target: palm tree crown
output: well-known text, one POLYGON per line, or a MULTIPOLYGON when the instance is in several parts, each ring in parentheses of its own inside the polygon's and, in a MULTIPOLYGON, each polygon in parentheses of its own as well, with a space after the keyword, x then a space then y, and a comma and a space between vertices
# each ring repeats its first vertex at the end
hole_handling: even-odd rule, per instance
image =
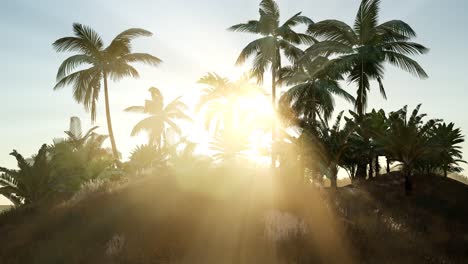
POLYGON ((361 115, 365 113, 367 102, 367 94, 370 88, 370 80, 378 80, 382 96, 386 99, 386 95, 382 80, 384 75, 384 63, 387 62, 422 78, 426 78, 427 74, 419 64, 408 56, 427 53, 428 49, 420 44, 409 41, 416 36, 415 31, 406 23, 400 20, 392 20, 378 25, 380 0, 362 0, 360 7, 356 16, 353 28, 340 20, 326 20, 310 25, 308 29, 308 33, 323 40, 307 50, 306 54, 313 56, 320 54, 334 54, 340 56, 334 61, 338 64, 341 72, 347 74, 349 82, 355 82, 358 87, 356 105, 357 112, 361 115))
MULTIPOLYGON (((302 51, 293 44, 310 44, 314 43, 315 39, 309 35, 295 32, 292 28, 300 24, 312 24, 313 21, 299 12, 280 25, 280 12, 277 3, 273 0, 262 0, 260 3, 259 13, 260 17, 259 20, 251 20, 246 23, 237 24, 227 29, 236 32, 246 32, 261 35, 261 37, 248 44, 241 52, 237 60, 236 64, 242 64, 250 57, 254 57, 251 73, 256 77, 259 83, 263 83, 263 76, 268 67, 271 69, 272 79, 272 104, 274 109, 276 109, 276 92, 277 72, 281 67, 281 50, 288 59, 294 61, 302 55, 302 51)), ((274 145, 276 140, 276 126, 273 121, 272 128, 272 140, 274 145)), ((272 156, 272 166, 275 166, 276 155, 273 147, 272 156)))

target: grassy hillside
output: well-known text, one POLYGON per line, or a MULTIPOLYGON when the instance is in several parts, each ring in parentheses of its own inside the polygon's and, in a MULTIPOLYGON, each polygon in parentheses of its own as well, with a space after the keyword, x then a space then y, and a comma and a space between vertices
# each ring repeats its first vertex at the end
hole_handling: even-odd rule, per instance
POLYGON ((466 225, 468 218, 468 187, 453 180, 440 177, 415 177, 415 192, 409 197, 404 195, 402 181, 396 176, 383 176, 376 180, 342 188, 337 192, 311 187, 278 187, 284 186, 271 181, 267 174, 239 179, 222 180, 207 177, 205 184, 184 184, 171 177, 147 177, 123 185, 103 188, 49 210, 22 209, 5 213, 0 218, 0 236, 6 241, 0 249, 0 263, 466 263, 468 259, 468 229, 466 225))
POLYGON ((0 205, 0 212, 2 212, 9 209, 11 206, 9 205, 0 205))

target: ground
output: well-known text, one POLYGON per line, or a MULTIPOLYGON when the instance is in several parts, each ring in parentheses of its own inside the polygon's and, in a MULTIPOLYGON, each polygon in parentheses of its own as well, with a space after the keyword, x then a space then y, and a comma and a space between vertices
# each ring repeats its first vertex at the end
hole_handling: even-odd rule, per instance
MULTIPOLYGON (((46 210, 25 208, 10 211, 0 216, 0 236, 3 242, 0 251, 0 263, 228 263, 468 263, 468 187, 456 181, 438 176, 414 176, 414 193, 410 196, 405 195, 401 178, 397 175, 382 176, 374 180, 341 188, 336 191, 324 188, 296 186, 252 178, 237 180, 206 179, 210 186, 209 191, 203 186, 187 185, 169 175, 145 177, 122 185, 110 187, 46 210), (304 225, 306 231, 302 232, 298 225, 304 225), (272 237, 270 230, 279 233, 272 237)), ((260 179, 266 175, 256 175, 260 179)))

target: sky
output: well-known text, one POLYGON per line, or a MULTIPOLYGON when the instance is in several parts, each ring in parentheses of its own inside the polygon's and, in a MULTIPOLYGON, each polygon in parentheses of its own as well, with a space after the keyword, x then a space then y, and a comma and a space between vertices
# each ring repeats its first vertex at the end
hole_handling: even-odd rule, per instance
MULTIPOLYGON (((226 31, 229 26, 258 17, 258 0, 200 0, 196 1, 176 0, 167 1, 159 0, 83 0, 79 1, 57 0, 0 0, 0 29, 2 36, 0 43, 0 84, 3 99, 0 105, 0 166, 15 168, 15 159, 8 155, 14 148, 25 156, 35 153, 43 143, 51 144, 53 138, 64 137, 63 131, 68 129, 70 116, 77 116, 81 118, 84 131, 92 126, 89 115, 72 97, 71 86, 54 92, 56 72, 61 62, 71 54, 57 54, 50 45, 58 38, 72 35, 72 23, 77 22, 90 26, 100 33, 107 45, 115 35, 126 29, 134 27, 144 28, 154 33, 153 37, 136 39, 133 49, 138 52, 148 52, 162 59, 163 63, 158 68, 141 65, 136 66, 142 76, 138 79, 126 79, 117 83, 110 82, 110 99, 117 145, 125 157, 136 145, 146 142, 145 136, 130 137, 131 128, 142 117, 121 111, 130 105, 141 105, 149 95, 148 88, 152 86, 159 87, 168 100, 183 95, 185 101, 194 103, 202 87, 195 82, 207 72, 215 72, 236 80, 249 66, 237 67, 234 63, 240 51, 255 36, 244 33, 234 33, 226 31)), ((464 133, 468 132, 468 63, 468 32, 464 28, 468 23, 468 0, 382 0, 380 22, 400 18, 411 25, 418 34, 416 41, 430 48, 430 53, 416 58, 429 74, 429 79, 421 80, 388 65, 384 79, 388 100, 382 99, 378 91, 378 85, 373 83, 369 101, 369 108, 382 108, 388 111, 396 110, 407 104, 411 110, 418 104, 423 103, 421 111, 435 118, 441 118, 462 128, 464 133)), ((299 11, 316 21, 333 18, 352 24, 360 1, 356 0, 279 0, 282 22, 299 11)), ((95 125, 100 126, 98 132, 106 134, 104 107, 102 99, 95 125)), ((348 109, 353 106, 337 99, 337 110, 348 109)), ((355 94, 355 88, 352 84, 345 87, 350 92, 355 94)), ((462 145, 468 157, 468 143, 462 145)))

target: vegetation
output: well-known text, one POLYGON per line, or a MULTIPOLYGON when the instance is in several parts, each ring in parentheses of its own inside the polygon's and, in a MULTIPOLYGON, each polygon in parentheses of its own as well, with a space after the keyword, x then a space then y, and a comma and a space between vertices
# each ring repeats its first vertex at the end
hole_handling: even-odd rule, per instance
MULTIPOLYGON (((0 216, 0 232, 6 232, 6 238, 22 237, 21 243, 0 248, 0 263, 30 263, 38 253, 38 263, 61 263, 67 255, 51 257, 37 252, 46 252, 62 243, 64 238, 57 232, 49 232, 56 223, 64 233, 78 239, 63 250, 76 258, 71 262, 122 263, 188 262, 180 256, 212 262, 225 254, 238 263, 308 263, 323 261, 332 263, 357 262, 378 262, 385 258, 376 246, 360 240, 390 238, 401 243, 379 241, 383 246, 398 251, 407 238, 422 248, 436 246, 425 241, 435 232, 421 229, 418 217, 453 217, 453 230, 433 221, 430 226, 444 231, 446 236, 467 231, 459 222, 468 218, 453 211, 454 205, 446 203, 435 190, 437 184, 455 192, 457 196, 466 199, 468 192, 465 186, 450 180, 448 176, 467 180, 456 173, 461 173, 463 133, 455 124, 420 113, 421 103, 410 113, 407 106, 387 113, 382 109, 367 110, 371 81, 377 81, 382 95, 386 98, 383 79, 387 62, 422 78, 428 77, 423 68, 410 57, 427 53, 427 47, 411 41, 417 34, 405 21, 393 20, 378 24, 380 0, 362 0, 353 27, 335 19, 316 22, 299 12, 281 24, 279 7, 274 0, 260 0, 259 19, 229 27, 230 31, 253 33, 260 37, 245 46, 236 62, 241 65, 252 57, 251 70, 238 80, 233 81, 214 72, 202 76, 197 83, 203 87, 193 113, 180 96, 166 104, 162 91, 152 86, 149 90, 151 97, 142 104, 124 109, 146 116, 133 127, 130 137, 146 131, 148 143, 135 147, 127 161, 123 160, 116 146, 111 119, 108 80, 117 81, 125 77, 138 77, 138 72, 131 64, 139 62, 157 66, 162 60, 147 53, 132 53, 131 41, 137 37, 152 35, 149 31, 137 27, 119 33, 106 48, 100 36, 91 28, 77 23, 73 25, 74 36, 61 38, 53 43, 55 51, 76 53, 62 62, 54 89, 72 85, 74 99, 90 112, 92 123, 96 118, 101 86, 104 90, 108 135, 98 135, 94 126, 86 132, 66 131, 68 138, 50 145, 44 144, 32 158, 26 159, 14 149, 11 154, 17 161, 18 169, 0 168, 0 192, 16 206, 0 216), (183 130, 197 115, 203 120, 210 139, 205 142, 191 142, 191 129, 183 130), (348 111, 336 112, 335 98, 340 98, 354 106, 348 111), (261 87, 266 71, 271 71, 271 94, 265 93, 261 87), (81 257, 68 252, 80 243, 91 243, 81 257), (431 194, 448 210, 443 212, 426 204, 431 194), (351 185, 340 189, 339 171, 347 171, 351 185), (201 247, 205 235, 208 245, 222 253, 207 254, 201 247), (1 227, 16 224, 32 234, 26 238, 23 232, 1 227), (344 81, 357 86, 356 98, 348 92, 344 81), (140 250, 133 247, 141 236, 146 243, 140 250), (277 98, 277 88, 280 84, 288 89, 277 98), (399 231, 403 222, 407 224, 408 235, 399 231), (97 240, 89 241, 88 233, 96 233, 97 240), (18 249, 21 245, 26 250, 21 258, 18 249), (366 245, 379 253, 366 253, 366 245), (109 137, 111 149, 103 147, 109 137), (28 224, 22 214, 36 222, 28 224), (395 201, 402 205, 400 210, 393 207, 395 201), (305 32, 298 32, 299 25, 305 26, 305 32), (268 154, 272 161, 263 162, 268 154), (269 95, 272 102, 263 103, 269 95), (78 228, 85 228, 83 237, 78 228), (359 253, 351 253, 354 246, 359 253)), ((449 249, 444 246, 437 252, 446 259, 450 259, 449 249)), ((415 250, 418 260, 434 254, 415 250)), ((401 257, 400 261, 415 261, 401 257)))

